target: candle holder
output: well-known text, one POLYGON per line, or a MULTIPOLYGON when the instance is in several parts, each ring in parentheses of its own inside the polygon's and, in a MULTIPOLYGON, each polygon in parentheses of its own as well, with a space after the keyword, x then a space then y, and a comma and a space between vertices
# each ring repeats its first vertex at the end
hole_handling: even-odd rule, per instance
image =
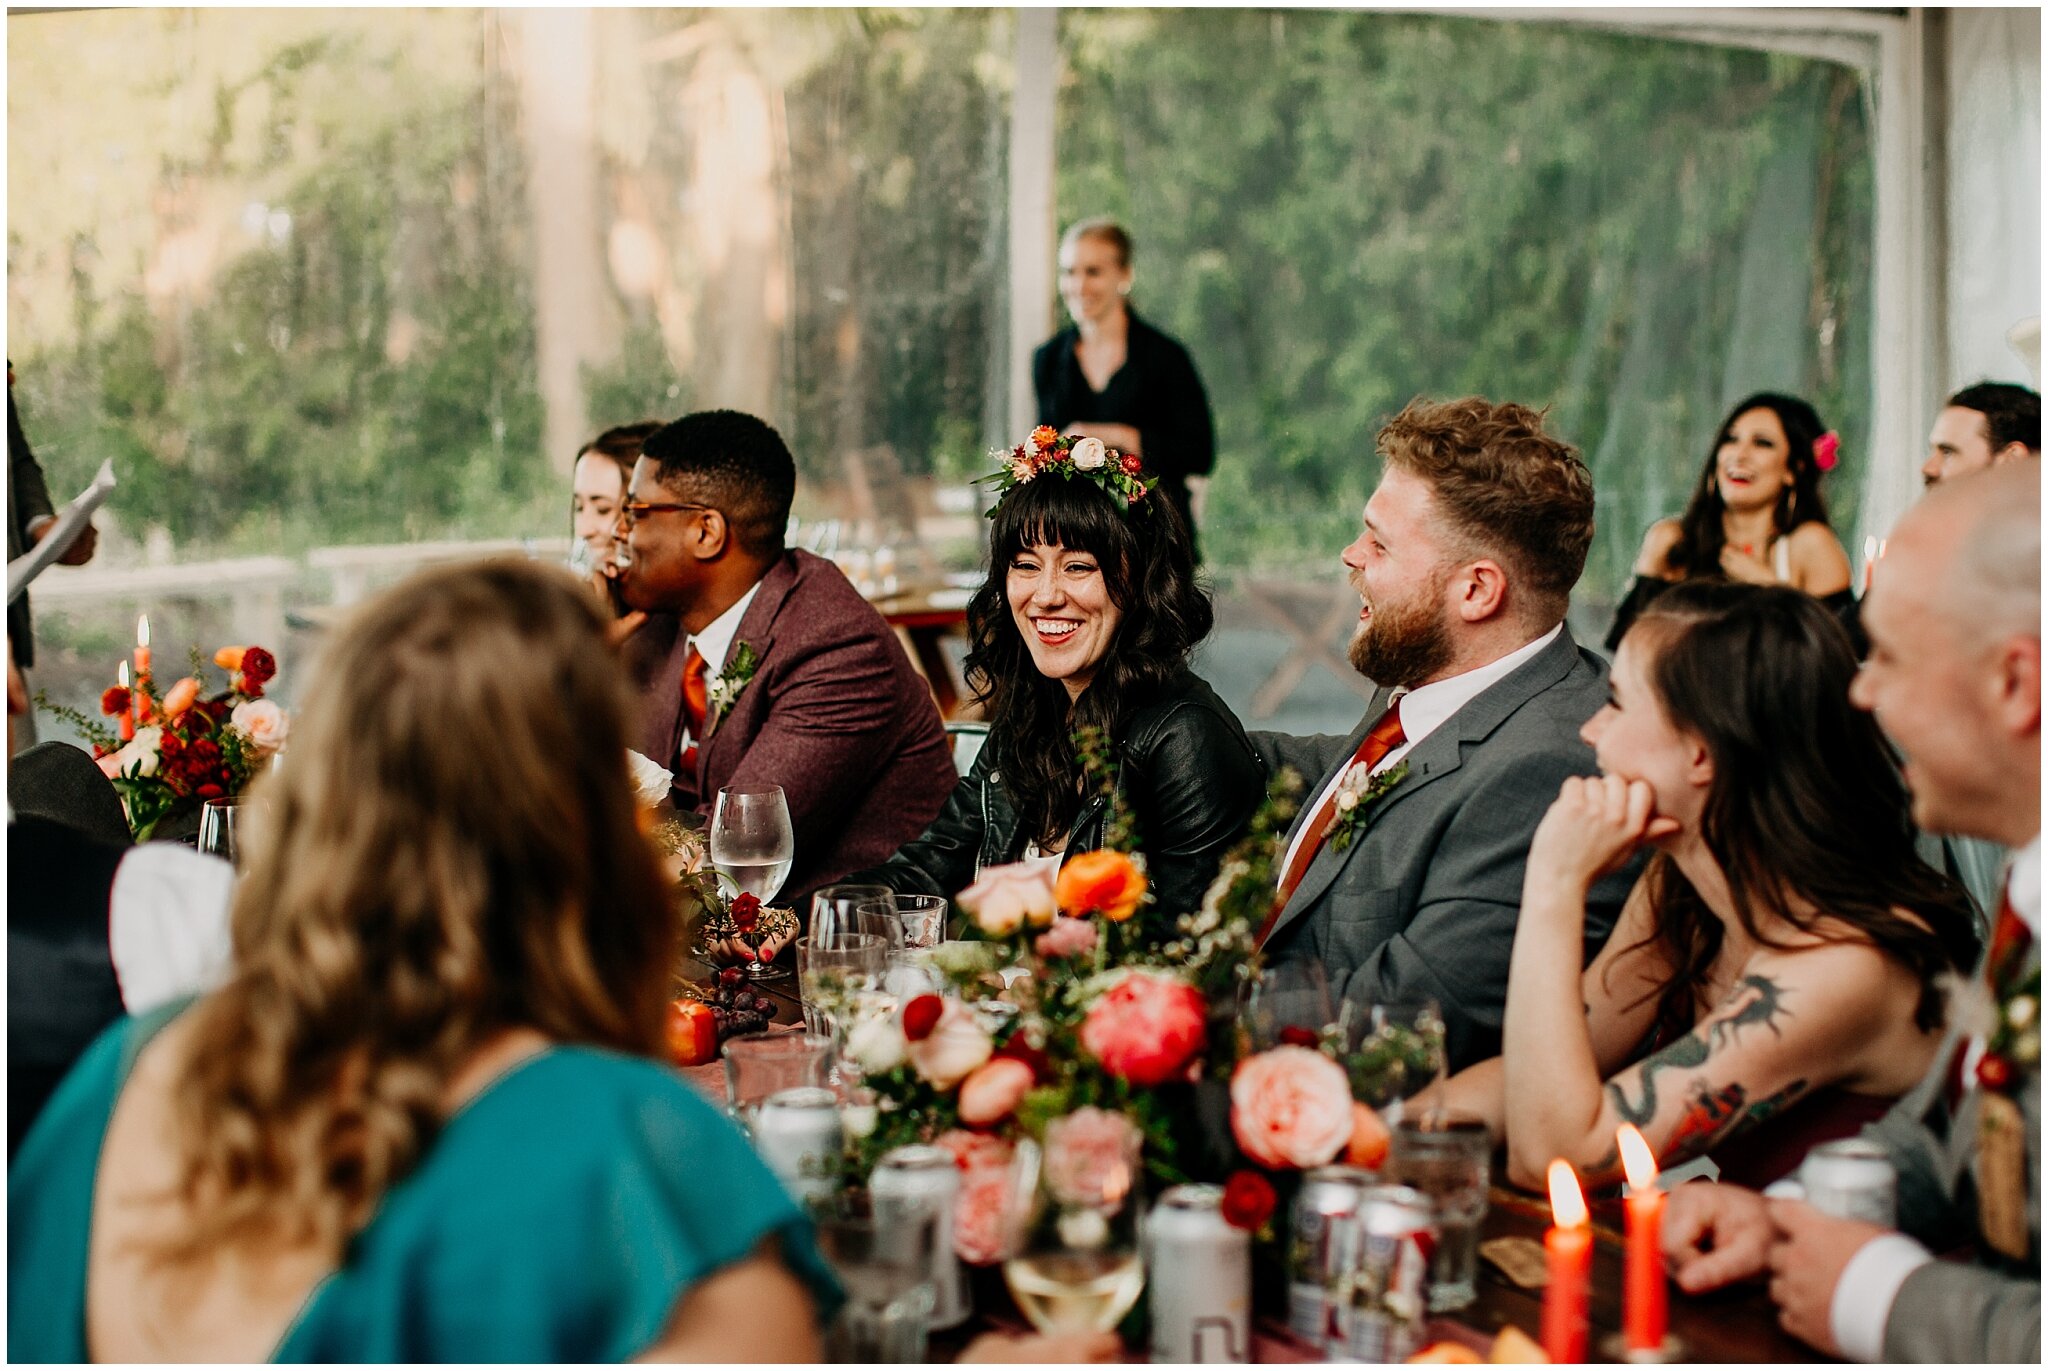
POLYGON ((1601 1354, 1619 1363, 1654 1365, 1680 1363, 1691 1360, 1685 1343, 1674 1333, 1668 1333, 1660 1347, 1653 1349, 1635 1349, 1627 1346, 1623 1333, 1612 1333, 1602 1339, 1600 1345, 1601 1354))

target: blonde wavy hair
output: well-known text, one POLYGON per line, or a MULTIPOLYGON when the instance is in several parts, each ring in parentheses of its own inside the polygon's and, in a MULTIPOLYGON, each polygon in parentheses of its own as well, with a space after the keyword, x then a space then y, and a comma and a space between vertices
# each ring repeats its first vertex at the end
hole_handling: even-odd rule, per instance
POLYGON ((448 1082, 490 1034, 525 1025, 554 1040, 656 1055, 679 933, 656 857, 639 830, 627 768, 628 686, 588 592, 561 571, 512 560, 421 573, 368 603, 337 631, 297 720, 287 761, 256 793, 270 805, 234 902, 232 979, 193 1008, 172 1109, 180 1175, 174 1195, 189 1216, 166 1258, 189 1262, 220 1243, 262 1239, 343 1244, 368 1222, 382 1196, 421 1160, 442 1122, 448 1082))

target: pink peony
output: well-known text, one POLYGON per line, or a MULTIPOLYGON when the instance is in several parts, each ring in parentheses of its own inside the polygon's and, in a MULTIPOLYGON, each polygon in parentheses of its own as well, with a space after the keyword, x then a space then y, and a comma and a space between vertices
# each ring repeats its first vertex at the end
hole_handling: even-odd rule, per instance
POLYGON ((907 1055, 917 1074, 939 1091, 950 1090, 991 1057, 993 1041, 974 1012, 957 999, 945 1000, 942 1013, 927 1035, 908 1044, 907 1055))
POLYGON ((1090 1008, 1079 1032, 1082 1044, 1110 1074, 1139 1086, 1156 1086, 1176 1077, 1206 1045, 1206 1001, 1193 986, 1163 973, 1135 970, 1126 974, 1090 1008))
POLYGON ((240 703, 235 706, 230 717, 230 724, 247 736, 258 753, 271 753, 282 747, 289 732, 289 720, 285 713, 273 700, 253 700, 240 703))
POLYGON ((1044 1148, 1047 1183, 1053 1194, 1065 1202, 1094 1205, 1119 1203, 1133 1183, 1143 1135, 1124 1114, 1086 1106, 1048 1124, 1044 1148))
POLYGON ((986 868, 974 883, 959 893, 956 903, 973 914, 981 931, 992 937, 1008 937, 1027 924, 1037 929, 1051 925, 1056 913, 1055 873, 1043 865, 1017 863, 986 868))
POLYGON ((1240 1148, 1257 1164, 1271 1168, 1306 1169, 1327 1164, 1352 1140, 1355 1123, 1348 1080, 1343 1068, 1319 1051, 1299 1046, 1280 1046, 1250 1057, 1240 1064, 1231 1081, 1232 1129, 1240 1148))
POLYGON ((1033 944, 1040 958, 1052 959, 1084 956, 1095 949, 1098 939, 1098 932, 1093 922, 1086 919, 1059 917, 1054 922, 1050 930, 1038 936, 1033 944))
POLYGON ((962 1122, 975 1127, 987 1127, 1010 1115, 1033 1086, 1033 1073, 1028 1065, 1013 1058, 998 1058, 989 1061, 974 1070, 962 1083, 958 1097, 958 1113, 962 1122))

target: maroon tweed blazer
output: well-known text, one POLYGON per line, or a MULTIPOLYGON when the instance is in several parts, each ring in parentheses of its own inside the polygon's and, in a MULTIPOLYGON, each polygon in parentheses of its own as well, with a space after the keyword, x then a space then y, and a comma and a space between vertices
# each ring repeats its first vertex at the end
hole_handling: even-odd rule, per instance
MULTIPOLYGON (((675 778, 676 808, 709 816, 719 790, 727 785, 776 784, 785 791, 795 832, 795 862, 778 904, 886 859, 930 825, 957 782, 951 751, 929 686, 911 665, 895 633, 832 562, 792 549, 768 570, 732 642, 750 644, 760 662, 756 673, 698 747, 698 775, 675 778)), ((674 616, 655 615, 630 643, 644 688, 639 750, 673 770, 683 730, 681 684, 686 638, 674 616)))

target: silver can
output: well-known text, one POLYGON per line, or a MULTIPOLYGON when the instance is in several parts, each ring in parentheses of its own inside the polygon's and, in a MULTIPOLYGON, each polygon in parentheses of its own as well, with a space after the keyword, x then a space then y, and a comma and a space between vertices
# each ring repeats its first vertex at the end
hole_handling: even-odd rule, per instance
POLYGON ((1356 1233, 1355 1261, 1343 1280, 1338 1314, 1344 1337, 1340 1354, 1347 1360, 1376 1363, 1401 1363, 1423 1345, 1428 1317, 1429 1271, 1437 1234, 1432 1203, 1422 1192, 1405 1186, 1377 1185, 1367 1190, 1351 1223, 1356 1233))
POLYGON ((1151 1328, 1151 1360, 1155 1363, 1242 1363, 1251 1361, 1250 1326, 1251 1234, 1227 1222, 1222 1211, 1223 1188, 1215 1185, 1189 1184, 1167 1189, 1146 1219, 1147 1273, 1151 1328))
POLYGON ((1334 1294, 1349 1262, 1351 1223, 1366 1190, 1374 1183, 1370 1173, 1358 1168, 1331 1165, 1306 1173, 1292 1209, 1288 1259, 1290 1332, 1300 1341, 1320 1351, 1331 1347, 1338 1335, 1334 1322, 1334 1294))
POLYGON ((954 1248, 954 1218, 960 1186, 959 1169, 950 1151, 930 1145, 910 1145, 893 1149, 879 1158, 869 1180, 870 1192, 877 1198, 917 1198, 930 1200, 937 1208, 939 1240, 934 1250, 932 1277, 937 1299, 929 1325, 940 1330, 958 1325, 971 1314, 972 1305, 964 1270, 954 1248))
POLYGON ((799 1201, 829 1201, 840 1185, 836 1173, 843 1145, 843 1132, 835 1094, 822 1087, 796 1087, 771 1094, 754 1113, 751 1126, 756 1152, 799 1201))
POLYGON ((1808 1152, 1798 1173, 1809 1204, 1831 1217, 1869 1222, 1888 1229, 1897 1226, 1897 1175, 1884 1148, 1857 1137, 1821 1144, 1808 1152))

